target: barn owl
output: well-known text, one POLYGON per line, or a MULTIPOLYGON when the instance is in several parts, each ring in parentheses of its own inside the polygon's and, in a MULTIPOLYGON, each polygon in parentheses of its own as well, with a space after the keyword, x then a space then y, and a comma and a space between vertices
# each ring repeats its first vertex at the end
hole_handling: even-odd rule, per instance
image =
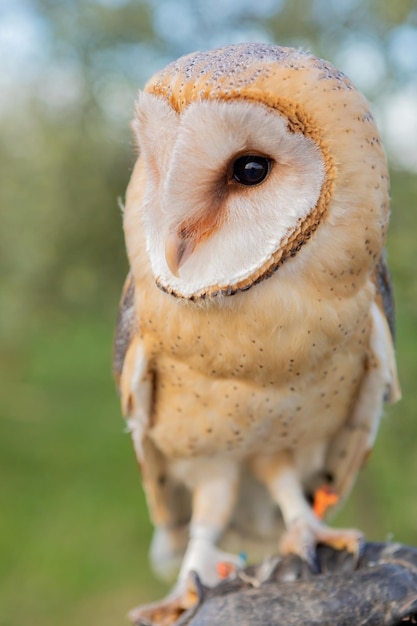
POLYGON ((207 586, 219 581, 221 562, 241 566, 240 549, 258 555, 280 548, 283 553, 295 553, 311 562, 317 542, 358 553, 363 538, 358 530, 329 528, 314 507, 314 495, 324 484, 343 502, 373 445, 384 401, 395 402, 400 396, 393 345, 393 307, 389 276, 383 252, 389 213, 388 174, 383 148, 368 103, 346 76, 329 63, 299 50, 263 44, 242 44, 184 56, 154 76, 138 97, 133 126, 140 153, 125 198, 124 227, 130 270, 122 295, 115 344, 114 368, 125 415, 142 475, 149 511, 155 530, 149 555, 156 571, 166 576, 179 567, 178 579, 170 595, 159 603, 132 611, 131 619, 167 624, 192 602, 191 571, 195 571, 207 586))

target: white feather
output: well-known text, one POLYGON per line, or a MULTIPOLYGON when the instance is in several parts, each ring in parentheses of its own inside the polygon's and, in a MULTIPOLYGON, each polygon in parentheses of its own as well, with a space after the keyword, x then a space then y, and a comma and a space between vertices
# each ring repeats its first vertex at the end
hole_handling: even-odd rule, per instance
POLYGON ((151 175, 147 177, 143 208, 148 253, 154 275, 162 285, 187 297, 216 285, 231 286, 255 273, 283 244, 296 227, 312 210, 319 199, 325 176, 325 169, 322 154, 314 142, 303 134, 290 131, 286 119, 268 107, 244 101, 223 102, 217 101, 198 101, 191 104, 180 117, 163 100, 144 92, 138 104, 138 120, 136 129, 145 160, 151 175), (195 220, 203 215, 221 210, 224 221, 221 227, 200 243, 181 269, 179 277, 172 276, 165 258, 165 247, 168 236, 186 220, 195 220), (262 184, 250 188, 243 186, 233 193, 228 193, 222 207, 212 187, 225 181, 227 167, 236 155, 243 152, 267 155, 274 162, 270 175, 262 184))

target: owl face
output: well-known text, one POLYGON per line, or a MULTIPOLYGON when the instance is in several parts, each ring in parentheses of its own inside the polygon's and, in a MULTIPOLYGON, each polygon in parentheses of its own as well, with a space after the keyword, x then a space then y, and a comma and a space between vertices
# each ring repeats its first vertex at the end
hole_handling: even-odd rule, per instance
POLYGON ((144 218, 147 246, 153 272, 162 287, 188 298, 212 290, 232 291, 262 269, 310 213, 318 201, 325 175, 323 157, 312 139, 288 130, 286 119, 270 108, 242 100, 230 102, 214 101, 193 102, 182 114, 177 114, 166 102, 151 94, 142 93, 137 108, 137 134, 146 172, 146 189, 143 202, 144 218))
POLYGON ((365 221, 368 210, 381 212, 381 225, 386 223, 386 185, 379 180, 380 193, 369 194, 369 184, 376 175, 381 179, 381 153, 379 140, 365 101, 344 75, 328 64, 298 51, 270 46, 243 44, 183 58, 156 76, 138 97, 134 129, 140 151, 142 190, 140 205, 135 204, 142 221, 150 265, 158 286, 167 292, 186 299, 196 300, 221 294, 229 295, 246 290, 271 275, 286 261, 304 253, 305 244, 322 229, 324 237, 333 228, 331 247, 344 244, 337 232, 350 210, 349 220, 355 219, 355 211, 362 212, 361 219, 365 221))

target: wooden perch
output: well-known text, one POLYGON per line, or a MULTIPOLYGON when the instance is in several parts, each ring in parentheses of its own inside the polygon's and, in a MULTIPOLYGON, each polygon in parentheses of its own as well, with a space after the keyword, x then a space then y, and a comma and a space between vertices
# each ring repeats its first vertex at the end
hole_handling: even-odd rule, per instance
POLYGON ((199 601, 196 606, 181 615, 175 626, 354 626, 364 625, 383 626, 396 626, 400 624, 417 624, 417 549, 396 543, 366 543, 356 568, 352 561, 352 556, 320 545, 317 552, 320 574, 315 574, 297 557, 273 558, 258 566, 251 566, 236 576, 221 583, 213 589, 205 588, 196 577, 196 585, 199 590, 199 601))

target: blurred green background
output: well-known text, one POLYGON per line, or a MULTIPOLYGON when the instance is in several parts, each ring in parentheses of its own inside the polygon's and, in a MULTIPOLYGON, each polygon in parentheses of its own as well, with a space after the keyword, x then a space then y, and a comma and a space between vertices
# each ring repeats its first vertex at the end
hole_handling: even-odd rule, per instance
POLYGON ((417 371, 417 211, 417 12, 415 0, 207 0, 1 0, 0 5, 0 161, 1 165, 0 292, 0 408, 0 626, 123 625, 127 608, 163 593, 149 570, 146 553, 151 530, 129 437, 125 433, 111 376, 111 343, 120 290, 127 270, 118 198, 123 197, 134 159, 129 127, 136 91, 155 71, 183 53, 241 41, 265 41, 304 47, 330 60, 343 69, 370 98, 390 156, 392 176, 392 224, 387 250, 396 288, 398 332, 397 351, 404 398, 397 406, 387 408, 373 456, 361 476, 350 502, 335 522, 361 527, 373 541, 391 538, 417 545, 416 375, 417 371))

